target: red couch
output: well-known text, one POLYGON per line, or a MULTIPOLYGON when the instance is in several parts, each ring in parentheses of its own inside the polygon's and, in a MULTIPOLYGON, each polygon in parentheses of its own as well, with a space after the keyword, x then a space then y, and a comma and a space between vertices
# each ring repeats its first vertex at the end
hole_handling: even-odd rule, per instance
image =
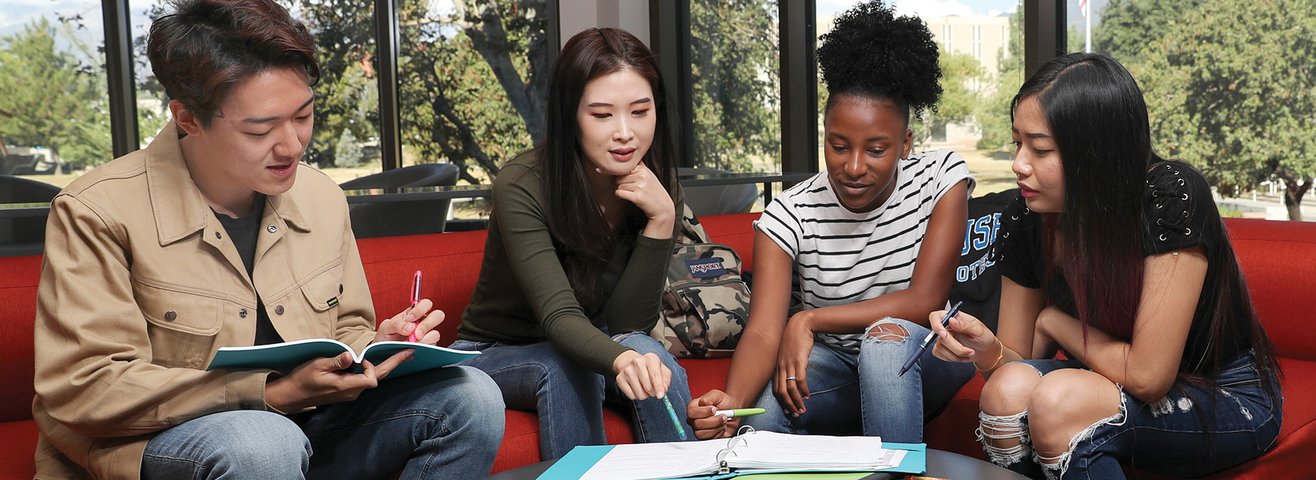
MULTIPOLYGON (((1215 476, 1219 478, 1285 478, 1307 470, 1303 457, 1316 451, 1316 382, 1309 379, 1316 377, 1316 331, 1304 325, 1308 310, 1305 301, 1316 283, 1316 224, 1229 219, 1227 224, 1263 324, 1276 343, 1285 377, 1284 425, 1277 445, 1264 457, 1215 476)), ((423 294, 452 316, 443 326, 446 339, 450 342, 479 272, 485 236, 484 231, 364 239, 358 241, 377 312, 388 314, 407 304, 412 272, 419 268, 427 273, 423 294)), ((32 478, 36 430, 31 418, 33 355, 32 329, 41 256, 0 257, 0 346, 11 373, 0 380, 0 425, 0 479, 32 478)), ((976 422, 978 393, 983 383, 979 377, 962 389, 946 410, 927 426, 926 440, 931 447, 979 457, 983 456, 972 432, 976 422)), ((533 412, 507 411, 506 433, 493 467, 495 472, 538 462, 537 423, 533 412)), ((752 270, 752 222, 756 214, 714 216, 702 219, 712 239, 735 248, 742 256, 746 270, 752 270)), ((724 360, 683 360, 695 395, 723 385, 729 361, 724 360)), ((610 410, 605 413, 609 443, 634 441, 624 415, 610 410)))

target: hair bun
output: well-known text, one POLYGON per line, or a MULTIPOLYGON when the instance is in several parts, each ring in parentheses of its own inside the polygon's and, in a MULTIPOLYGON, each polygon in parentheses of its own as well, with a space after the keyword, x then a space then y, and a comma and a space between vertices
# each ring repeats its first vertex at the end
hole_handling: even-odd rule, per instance
POLYGON ((817 51, 817 58, 829 92, 834 95, 840 93, 854 93, 891 99, 903 104, 916 114, 923 109, 934 108, 942 91, 939 81, 942 75, 938 60, 938 47, 926 25, 920 18, 912 16, 896 17, 892 9, 879 0, 859 4, 838 16, 832 30, 821 37, 822 42, 817 51))

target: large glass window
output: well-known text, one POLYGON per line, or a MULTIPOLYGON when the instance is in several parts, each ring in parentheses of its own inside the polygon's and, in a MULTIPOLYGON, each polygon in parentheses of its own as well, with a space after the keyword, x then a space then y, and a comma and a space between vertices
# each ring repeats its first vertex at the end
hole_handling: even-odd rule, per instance
MULTIPOLYGON (((322 77, 316 86, 315 131, 304 158, 309 163, 318 167, 338 183, 381 170, 378 129, 379 119, 377 79, 374 70, 375 35, 372 2, 349 0, 281 0, 294 17, 306 23, 317 41, 322 77)), ((166 95, 152 74, 146 54, 146 43, 151 22, 170 9, 166 0, 138 0, 131 5, 139 132, 144 147, 169 118, 166 95)))
POLYGON ((558 46, 549 44, 546 33, 548 18, 546 0, 442 1, 409 0, 401 2, 399 12, 401 31, 399 67, 399 81, 404 153, 403 165, 448 162, 459 166, 462 183, 489 183, 505 161, 529 149, 545 134, 544 112, 552 55, 558 46))
POLYGON ((139 0, 130 4, 131 25, 133 44, 132 52, 139 140, 139 146, 143 148, 149 143, 170 118, 166 96, 161 85, 154 78, 146 52, 146 44, 151 22, 166 12, 164 0, 139 0))
POLYGON ((0 85, 0 174, 18 175, 64 187, 84 169, 104 163, 112 157, 105 59, 101 49, 104 40, 100 2, 93 0, 58 0, 39 2, 22 2, 0 6, 0 85))
POLYGON ((777 0, 694 0, 690 2, 692 83, 694 166, 738 172, 780 171, 780 64, 778 24, 779 13, 777 0))
POLYGON ((1240 0, 1198 1, 1138 0, 1069 0, 1069 51, 1082 51, 1088 27, 1093 51, 1107 53, 1127 66, 1142 88, 1149 108, 1154 147, 1161 156, 1187 161, 1201 170, 1214 185, 1223 215, 1281 220, 1316 220, 1316 201, 1308 190, 1316 177, 1316 74, 1316 13, 1307 0, 1253 2, 1240 0))
MULTIPOLYGON (((977 182, 974 194, 979 195, 1013 188, 1016 178, 1010 170, 1010 152, 1007 146, 1010 140, 1009 102, 1023 80, 1023 6, 1019 0, 985 0, 974 2, 904 2, 896 2, 897 15, 916 15, 926 23, 939 47, 943 94, 936 108, 911 121, 917 150, 952 149, 965 157, 977 182)), ((817 4, 817 31, 820 36, 831 30, 836 16, 860 2, 852 0, 819 0, 817 4)), ((823 129, 822 108, 827 100, 827 92, 819 74, 819 129, 823 129)), ((826 170, 820 149, 819 170, 826 170)))

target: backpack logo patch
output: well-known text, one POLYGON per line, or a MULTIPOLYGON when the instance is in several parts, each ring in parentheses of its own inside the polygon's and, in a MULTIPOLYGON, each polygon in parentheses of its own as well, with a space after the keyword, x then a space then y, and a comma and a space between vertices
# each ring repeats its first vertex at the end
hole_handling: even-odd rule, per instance
POLYGON ((726 274, 726 270, 723 266, 721 258, 708 258, 704 259, 687 260, 686 262, 692 277, 697 278, 711 278, 720 276, 726 274))

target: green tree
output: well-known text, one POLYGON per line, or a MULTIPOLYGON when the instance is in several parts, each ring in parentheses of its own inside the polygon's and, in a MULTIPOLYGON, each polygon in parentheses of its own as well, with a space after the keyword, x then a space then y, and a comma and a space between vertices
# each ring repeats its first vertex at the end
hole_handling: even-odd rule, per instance
MULTIPOLYGON (((456 1, 454 13, 438 11, 433 1, 403 0, 397 4, 400 29, 399 76, 399 97, 404 156, 415 160, 407 163, 451 162, 460 168, 460 178, 471 183, 482 183, 495 175, 501 162, 531 147, 533 139, 542 137, 550 51, 545 32, 547 18, 544 0, 456 1)), ((375 70, 373 9, 356 0, 296 0, 298 14, 311 26, 321 50, 322 82, 317 88, 317 124, 316 143, 318 155, 332 162, 334 145, 344 129, 350 129, 356 138, 377 139, 378 109, 375 70)))
POLYGON ((1009 19, 1008 29, 1010 36, 1008 43, 1008 55, 1004 49, 997 52, 998 66, 993 87, 975 111, 975 117, 983 135, 977 143, 977 148, 995 150, 1002 149, 1011 141, 1010 106, 1012 99, 1024 81, 1023 48, 1023 5, 1021 1, 1009 19))
POLYGON ((911 118, 911 127, 915 133, 915 144, 922 144, 930 139, 934 131, 943 130, 948 124, 965 122, 973 118, 975 106, 979 103, 979 93, 968 85, 976 80, 982 80, 984 71, 981 65, 973 56, 961 53, 941 51, 938 60, 942 73, 941 84, 943 92, 935 109, 923 112, 921 118, 911 118))
POLYGON ((375 50, 374 25, 372 3, 353 0, 289 0, 294 14, 307 24, 315 36, 321 71, 319 82, 315 87, 316 98, 315 117, 316 126, 312 141, 306 152, 306 160, 321 166, 343 166, 377 159, 365 154, 340 163, 338 150, 345 131, 350 131, 350 138, 364 140, 377 139, 379 122, 377 78, 374 73, 373 54, 375 50))
POLYGON ((343 129, 335 147, 336 157, 335 162, 338 166, 347 167, 355 167, 360 165, 364 158, 364 153, 357 138, 355 138, 350 129, 343 129))
POLYGON ((57 39, 86 54, 92 50, 65 28, 62 36, 47 19, 42 18, 24 27, 22 31, 0 40, 0 99, 0 132, 5 140, 20 145, 43 146, 50 149, 57 159, 76 165, 94 166, 108 161, 111 155, 107 101, 104 80, 98 68, 69 51, 57 49, 57 39))
POLYGON ((1131 62, 1130 71, 1142 82, 1150 113, 1154 139, 1159 153, 1188 161, 1199 167, 1225 195, 1256 187, 1260 182, 1276 178, 1285 184, 1284 202, 1291 220, 1302 220, 1300 202, 1316 177, 1316 135, 1312 135, 1316 109, 1316 15, 1303 0, 1221 0, 1208 8, 1187 9, 1178 13, 1178 21, 1142 51, 1140 61, 1131 62))
POLYGON ((690 3, 692 57, 693 131, 684 133, 694 135, 694 165, 736 171, 756 170, 754 159, 780 156, 780 114, 777 78, 779 69, 777 14, 777 0, 697 0, 690 3))
MULTIPOLYGON (((1092 37, 1094 51, 1107 54, 1127 65, 1142 63, 1144 59, 1144 52, 1150 47, 1158 45, 1158 41, 1184 21, 1186 12, 1197 10, 1205 0, 1110 0, 1101 14, 1100 25, 1094 25, 1092 37)), ((1160 53, 1153 48, 1146 53, 1154 55, 1160 53)))
POLYGON ((401 70, 401 94, 406 107, 403 113, 403 131, 407 142, 425 164, 434 159, 446 159, 462 167, 461 178, 471 183, 481 183, 496 175, 502 162, 529 148, 545 134, 545 103, 550 70, 550 54, 557 46, 548 44, 546 35, 547 13, 543 0, 458 1, 455 15, 437 16, 427 12, 427 2, 417 0, 406 4, 400 13, 403 29, 405 61, 401 70))

